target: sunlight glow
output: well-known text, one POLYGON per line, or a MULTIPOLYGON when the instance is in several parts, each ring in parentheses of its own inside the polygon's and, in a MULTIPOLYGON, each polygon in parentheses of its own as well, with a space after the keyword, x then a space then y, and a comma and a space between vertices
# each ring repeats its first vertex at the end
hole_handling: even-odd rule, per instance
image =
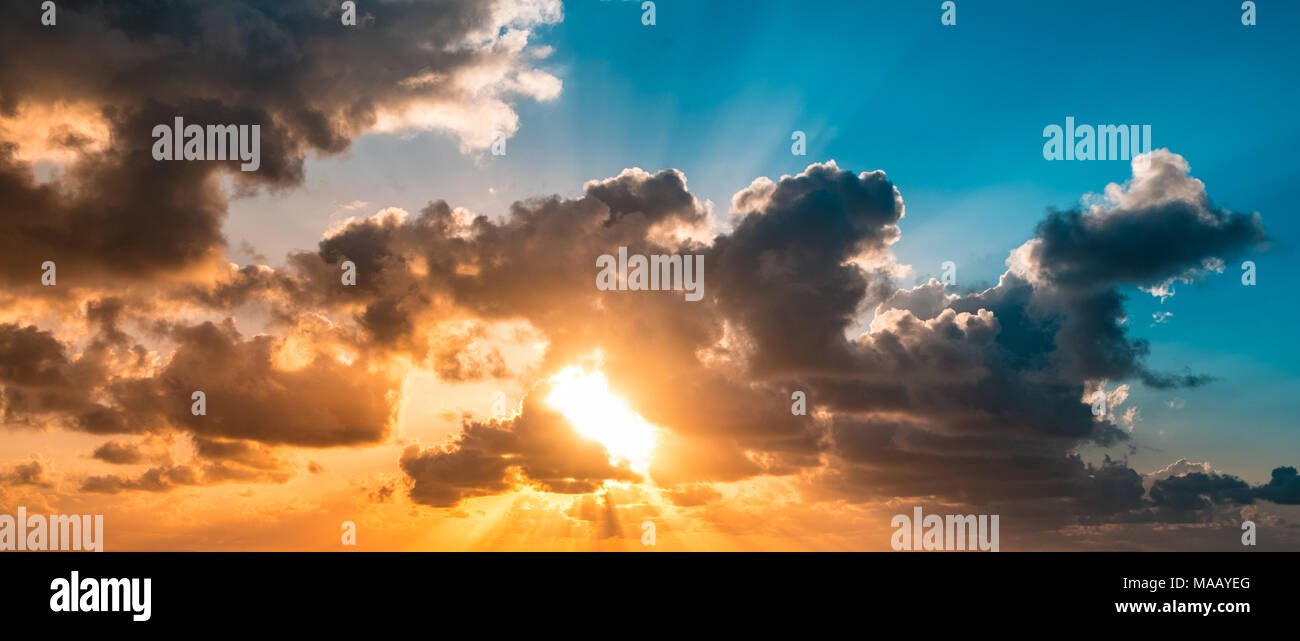
POLYGON ((555 385, 546 402, 556 409, 571 422, 580 434, 603 445, 613 460, 626 460, 634 471, 644 475, 653 454, 656 428, 633 411, 627 403, 612 392, 604 374, 599 371, 588 372, 577 366, 564 369, 552 378, 555 385))

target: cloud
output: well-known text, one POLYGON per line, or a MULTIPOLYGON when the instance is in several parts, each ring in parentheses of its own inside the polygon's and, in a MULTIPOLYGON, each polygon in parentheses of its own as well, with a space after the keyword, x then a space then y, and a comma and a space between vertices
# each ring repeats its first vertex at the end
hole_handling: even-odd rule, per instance
POLYGON ((137 476, 115 475, 98 475, 84 478, 79 490, 89 493, 115 494, 128 491, 140 491, 158 493, 170 492, 182 487, 197 487, 231 483, 285 483, 293 477, 292 473, 283 470, 267 471, 225 462, 192 464, 151 468, 137 476))
POLYGON ((1122 185, 1108 184, 1104 196, 1091 198, 1091 205, 1067 211, 1052 211, 1036 226, 1035 237, 1013 251, 1008 260, 1008 274, 1032 284, 1037 308, 1061 310, 1055 341, 1061 349, 1061 366, 1075 376, 1088 379, 1139 379, 1152 388, 1198 387, 1212 380, 1209 376, 1192 373, 1153 372, 1141 364, 1151 349, 1145 340, 1128 338, 1120 319, 1126 318, 1120 286, 1134 286, 1163 296, 1172 295, 1172 282, 1196 280, 1213 271, 1221 271, 1224 259, 1266 249, 1269 241, 1258 214, 1234 213, 1212 205, 1202 182, 1190 176, 1187 160, 1166 150, 1155 150, 1145 165, 1136 162, 1133 178, 1122 185))
POLYGON ((1155 481, 1150 492, 1151 497, 1157 506, 1180 510, 1200 510, 1208 508, 1212 505, 1225 503, 1238 504, 1254 503, 1254 499, 1250 486, 1240 479, 1233 476, 1213 473, 1190 472, 1185 474, 1155 481))
POLYGON ((1214 473, 1208 461, 1200 462, 1193 462, 1181 457, 1176 461, 1160 469, 1144 475, 1144 481, 1148 488, 1156 481, 1184 475, 1194 472, 1210 475, 1214 473))
POLYGON ((861 269, 847 261, 859 257, 878 258, 901 236, 897 224, 904 214, 902 196, 881 171, 853 175, 831 163, 810 165, 803 173, 775 182, 759 179, 733 197, 733 209, 739 218, 733 233, 716 238, 706 260, 710 277, 708 284, 716 293, 723 314, 741 324, 756 347, 748 366, 759 377, 776 369, 806 371, 848 366, 853 356, 843 333, 864 301, 869 281, 861 269))
POLYGON ((668 494, 669 499, 676 505, 683 507, 695 507, 705 505, 722 499, 722 494, 707 484, 699 484, 672 489, 668 494))
POLYGON ((410 497, 418 503, 439 507, 455 506, 463 498, 500 493, 520 487, 534 486, 544 491, 562 493, 592 493, 606 480, 634 481, 642 478, 624 465, 611 465, 608 454, 600 444, 580 436, 568 421, 542 401, 550 386, 542 383, 523 398, 521 413, 506 421, 464 422, 460 435, 444 446, 422 449, 417 445, 410 445, 402 453, 400 465, 411 482, 410 497))
POLYGON ((338 154, 366 131, 407 132, 434 128, 454 135, 466 152, 487 148, 496 132, 512 136, 520 126, 512 104, 517 99, 551 100, 560 92, 561 81, 538 67, 523 50, 535 30, 563 19, 559 0, 412 2, 368 3, 356 27, 341 25, 339 9, 311 0, 239 0, 217 4, 185 0, 139 9, 76 0, 59 4, 60 34, 73 30, 77 54, 16 20, 0 25, 0 57, 25 62, 0 69, 0 274, 19 287, 38 288, 41 262, 55 260, 63 287, 104 287, 125 280, 148 281, 207 276, 220 268, 225 239, 220 231, 228 200, 220 176, 228 175, 238 190, 290 187, 302 183, 306 153, 338 154), (158 162, 151 157, 152 127, 179 116, 194 124, 260 124, 261 167, 253 173, 234 170, 238 161, 158 162), (63 176, 39 182, 30 162, 54 158, 68 163, 63 176))
POLYGON ((161 434, 149 434, 135 443, 112 439, 104 443, 93 451, 92 457, 110 464, 123 465, 132 465, 150 463, 167 466, 173 463, 173 451, 176 436, 172 433, 161 434))
MULTIPOLYGON (((1259 248, 1266 239, 1258 218, 1214 209, 1180 156, 1157 151, 1147 169, 1088 209, 1049 213, 1031 240, 1010 254, 1007 272, 983 292, 953 293, 935 279, 907 290, 893 282, 905 208, 901 192, 882 171, 852 173, 826 161, 779 180, 759 178, 733 197, 731 225, 710 236, 711 211, 690 192, 682 172, 633 169, 587 183, 577 197, 546 196, 515 202, 504 217, 475 216, 436 200, 414 214, 392 208, 342 221, 327 231, 314 251, 293 252, 282 267, 214 267, 211 282, 189 282, 137 309, 131 294, 95 299, 74 317, 90 333, 76 345, 32 326, 0 325, 7 419, 103 434, 185 434, 197 447, 189 464, 156 461, 144 474, 87 477, 85 492, 160 491, 238 481, 284 483, 295 473, 282 448, 355 447, 389 439, 405 371, 420 366, 451 384, 512 377, 532 388, 518 413, 505 421, 466 420, 445 444, 407 443, 397 462, 409 499, 436 508, 525 488, 572 495, 598 492, 610 481, 647 482, 665 488, 676 506, 705 507, 723 500, 711 484, 786 477, 803 500, 855 504, 922 497, 1019 516, 1041 528, 1164 519, 1185 523, 1190 515, 1251 496, 1234 477, 1201 474, 1147 480, 1121 461, 1084 462, 1079 447, 1125 444, 1138 417, 1133 408, 1092 417, 1087 393, 1112 383, 1108 406, 1118 407, 1136 383, 1159 389, 1206 384, 1208 375, 1148 369, 1149 343, 1128 336, 1122 287, 1149 287, 1202 273, 1215 259, 1259 248), (619 464, 544 403, 547 375, 592 358, 637 414, 663 431, 645 476, 619 464), (604 292, 594 287, 595 258, 623 247, 640 254, 703 254, 705 295, 698 303, 655 292, 604 292), (541 355, 525 369, 507 368, 502 349, 487 342, 488 328, 503 323, 524 327, 541 355), (233 320, 163 321, 178 310, 213 315, 266 312, 268 332, 245 337, 233 320), (1185 231, 1195 242, 1154 255, 1113 245, 1125 238, 1163 247, 1169 228, 1185 231), (357 286, 339 287, 338 266, 346 259, 357 267, 357 286), (790 413, 791 390, 807 393, 810 415, 790 413), (188 412, 193 390, 207 394, 207 415, 188 412), (136 343, 142 333, 167 347, 155 354, 136 343)), ((95 453, 105 462, 144 463, 132 446, 110 440, 95 453)), ((372 501, 387 502, 389 494, 371 489, 372 501)))
POLYGON ((95 450, 92 455, 95 458, 113 464, 137 464, 146 462, 148 458, 135 444, 114 440, 110 440, 95 450))
POLYGON ((276 364, 277 340, 265 335, 244 340, 231 325, 204 324, 176 327, 170 335, 179 342, 166 366, 153 378, 117 385, 123 410, 164 421, 202 436, 254 440, 262 443, 322 447, 376 443, 388 435, 393 411, 389 398, 398 383, 381 372, 370 372, 362 360, 347 363, 313 345, 305 359, 292 368, 276 364), (204 391, 209 412, 198 417, 190 412, 193 391, 204 391))
MULTIPOLYGON (((283 484, 295 476, 294 465, 274 448, 248 441, 236 441, 195 437, 193 441, 194 457, 189 463, 172 465, 169 454, 165 463, 150 468, 136 476, 122 475, 97 475, 84 478, 81 485, 82 492, 113 494, 125 491, 168 492, 184 486, 206 486, 230 483, 268 483, 283 484)), ((148 457, 135 446, 127 446, 111 441, 96 451, 95 456, 113 463, 144 463, 148 457), (124 460, 108 460, 116 455, 124 460)))
MULTIPOLYGON (((148 460, 167 460, 166 445, 156 441, 168 432, 184 432, 199 436, 200 455, 225 447, 219 439, 247 440, 265 444, 332 447, 381 442, 390 434, 398 383, 391 373, 369 371, 369 362, 360 356, 348 363, 340 359, 339 345, 326 342, 296 344, 266 335, 245 339, 230 322, 189 325, 160 323, 154 327, 176 346, 157 367, 132 369, 121 364, 135 362, 140 349, 123 337, 111 345, 99 340, 72 358, 67 347, 50 334, 30 326, 0 325, 0 351, 5 357, 0 373, 0 408, 7 423, 42 428, 50 425, 97 434, 150 434, 148 454, 137 446, 114 441, 99 447, 94 456, 111 463, 129 464, 148 460), (198 416, 191 413, 194 392, 203 391, 208 412, 198 416)), ((115 326, 108 323, 98 336, 111 335, 115 326)))
POLYGON ((386 503, 392 500, 397 490, 396 483, 391 482, 382 484, 367 493, 368 500, 374 503, 386 503))
POLYGON ((1272 471, 1270 481, 1266 484, 1254 488, 1255 495, 1259 498, 1280 504, 1289 505, 1295 505, 1300 504, 1300 478, 1295 467, 1286 466, 1276 468, 1272 471))
POLYGON ((51 417, 61 417, 69 424, 94 415, 96 405, 86 397, 87 384, 103 376, 103 368, 91 354, 79 359, 70 359, 61 343, 51 332, 40 330, 33 325, 24 326, 9 323, 0 325, 0 392, 0 418, 7 424, 43 429, 51 417))
POLYGON ((53 488, 54 484, 47 462, 43 458, 35 457, 25 462, 12 464, 4 468, 0 468, 0 486, 31 486, 41 488, 53 488))
MULTIPOLYGON (((359 323, 370 329, 380 317, 400 332, 369 331, 374 344, 426 350, 419 328, 448 315, 482 319, 521 318, 549 340, 541 371, 553 371, 599 350, 604 371, 647 421, 667 428, 649 472, 654 483, 671 486, 779 475, 799 477, 807 495, 865 501, 900 496, 942 496, 950 500, 1000 502, 1009 510, 1036 510, 1035 501, 1057 500, 1070 507, 1057 517, 1142 513, 1150 508, 1141 476, 1118 461, 1091 466, 1069 454, 1085 444, 1108 446, 1125 441, 1138 417, 1134 408, 1095 420, 1083 398, 1100 380, 1133 381, 1157 388, 1205 384, 1204 374, 1151 372, 1144 364, 1150 345, 1126 334, 1121 285, 1134 286, 1182 273, 1214 252, 1244 251, 1264 236, 1257 219, 1209 209, 1180 157, 1161 152, 1109 205, 1072 218, 1053 212, 1030 243, 1013 253, 1007 273, 990 289, 958 296, 935 280, 908 291, 893 286, 888 269, 904 212, 902 196, 882 172, 851 173, 825 162, 778 181, 759 179, 734 197, 732 229, 703 242, 654 234, 663 225, 694 225, 706 215, 679 172, 626 171, 610 179, 590 181, 577 199, 543 198, 515 203, 506 219, 459 222, 445 203, 434 203, 414 217, 355 220, 321 243, 321 261, 354 260, 370 278, 349 303, 366 307, 359 323), (664 297, 600 293, 592 285, 594 257, 623 245, 638 253, 705 253, 707 295, 698 305, 664 297), (1073 274, 1107 268, 1088 251, 1114 234, 1111 225, 1154 237, 1172 219, 1204 236, 1193 251, 1138 267, 1083 286, 1073 274), (822 418, 790 415, 790 389, 804 390, 822 418), (865 334, 847 335, 860 313, 876 313, 865 334)), ((552 475, 533 471, 529 437, 547 422, 533 403, 513 423, 466 423, 458 439, 441 448, 408 448, 401 458, 415 501, 439 506, 532 484, 557 491, 592 487, 602 474, 617 475, 602 463, 557 486, 552 475)), ((1131 388, 1120 382, 1109 400, 1118 406, 1131 388)), ((1173 485, 1164 485, 1163 501, 1176 502, 1173 485)))
POLYGON ((1253 487, 1235 476, 1212 470, 1209 462, 1191 462, 1185 459, 1180 460, 1144 476, 1144 482, 1149 489, 1151 510, 1147 516, 1153 520, 1172 523, 1225 522, 1235 526, 1240 519, 1256 518, 1233 512, 1230 508, 1237 506, 1253 506, 1247 509, 1257 512, 1254 506, 1259 499, 1283 505, 1300 504, 1300 487, 1294 467, 1279 467, 1273 470, 1270 482, 1253 487))
POLYGON ((431 363, 436 374, 445 381, 468 381, 489 378, 501 379, 511 376, 503 357, 498 348, 481 346, 481 342, 486 336, 486 326, 477 323, 455 325, 445 324, 437 327, 431 334, 437 338, 430 338, 431 363))
POLYGON ((1268 240, 1259 215, 1227 211, 1212 204, 1202 182, 1189 175, 1190 166, 1184 158, 1163 149, 1149 152, 1145 169, 1136 161, 1133 177, 1123 185, 1109 184, 1103 196, 1087 206, 1067 211, 1053 211, 1036 227, 1036 237, 1017 250, 1016 269, 1025 271, 1034 279, 1076 292, 1103 289, 1120 283, 1166 291, 1175 280, 1190 281, 1208 270, 1221 269, 1223 260, 1267 247, 1268 240))

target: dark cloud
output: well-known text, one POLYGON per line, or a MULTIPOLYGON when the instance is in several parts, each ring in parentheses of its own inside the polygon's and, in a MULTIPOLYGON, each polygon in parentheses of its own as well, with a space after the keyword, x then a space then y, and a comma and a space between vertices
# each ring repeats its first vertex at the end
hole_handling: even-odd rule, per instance
POLYGON ((251 468, 263 470, 277 470, 288 466, 272 449, 253 442, 216 440, 197 437, 194 441, 196 456, 201 459, 234 463, 251 468))
POLYGON ((131 115, 112 118, 115 145, 110 148, 81 156, 62 178, 52 182, 38 182, 30 166, 14 158, 15 147, 0 145, 0 236, 0 272, 17 285, 39 289, 43 261, 54 261, 61 293, 72 287, 109 286, 112 277, 143 279, 174 275, 217 259, 224 244, 220 229, 227 203, 213 164, 202 162, 157 162, 150 156, 150 131, 156 123, 170 121, 176 110, 149 103, 131 115))
POLYGON ((1191 472, 1184 475, 1155 481, 1150 491, 1150 495, 1156 506, 1178 510, 1190 511, 1206 509, 1215 504, 1249 504, 1255 502, 1250 486, 1240 479, 1230 475, 1213 473, 1191 472))
POLYGON ((245 339, 230 325, 201 324, 173 329, 172 337, 180 343, 159 375, 135 385, 119 386, 123 410, 153 416, 204 437, 253 440, 268 444, 326 447, 378 442, 387 436, 394 412, 389 398, 397 383, 382 374, 369 372, 363 360, 348 364, 322 351, 314 351, 302 366, 287 370, 274 364, 275 352, 284 345, 268 335, 245 339), (191 414, 193 391, 202 391, 206 396, 207 415, 191 414))
MULTIPOLYGON (((122 340, 117 348, 100 344, 70 360, 63 345, 49 333, 10 324, 0 326, 0 410, 6 423, 43 427, 53 425, 98 434, 188 432, 199 436, 200 455, 210 452, 227 453, 219 458, 230 458, 235 452, 219 439, 256 441, 263 444, 329 447, 380 442, 389 435, 398 383, 387 374, 370 372, 365 358, 348 363, 341 361, 328 342, 310 344, 306 353, 281 354, 294 347, 266 334, 246 340, 231 323, 159 326, 176 347, 158 371, 131 375, 129 367, 111 372, 123 356, 134 359, 135 351, 122 340), (190 413, 195 391, 204 392, 207 414, 199 416, 190 413), (277 365, 282 358, 297 362, 277 365)), ((133 446, 110 442, 96 451, 95 457, 118 463, 138 462, 141 455, 133 446)))
POLYGON ((93 457, 108 463, 125 465, 130 464, 137 464, 146 462, 148 458, 137 445, 115 440, 110 440, 102 445, 93 452, 93 457))
POLYGON ((40 330, 34 326, 23 327, 12 323, 0 325, 0 381, 8 385, 18 384, 35 387, 51 386, 66 382, 66 369, 69 364, 61 345, 50 332, 40 330))
POLYGON ((1272 471, 1270 482, 1254 488, 1255 496, 1279 504, 1294 505, 1300 504, 1300 478, 1295 467, 1286 466, 1277 468, 1272 471))
POLYGON ((1106 201, 1087 209, 1053 211, 1036 227, 1036 241, 1028 246, 1027 259, 1037 265, 1041 275, 1057 285, 1073 289, 1101 289, 1120 283, 1152 287, 1169 283, 1173 279, 1189 277, 1206 268, 1208 259, 1229 259, 1266 246, 1268 239, 1258 214, 1234 213, 1215 206, 1210 201, 1201 182, 1189 176, 1187 161, 1162 149, 1152 153, 1148 169, 1135 171, 1135 177, 1122 192, 1109 193, 1106 201))
POLYGON ((1300 505, 1300 481, 1295 468, 1287 466, 1274 469, 1269 483, 1253 486, 1234 476, 1211 470, 1208 463, 1191 463, 1183 458, 1176 462, 1147 476, 1151 486, 1149 493, 1149 510, 1131 514, 1125 520, 1136 522, 1147 520, 1169 523, 1218 523, 1229 522, 1234 528, 1242 516, 1237 507, 1255 504, 1258 499, 1284 505, 1300 505))
POLYGON ((96 350, 89 350, 78 357, 69 357, 64 346, 51 332, 10 323, 0 325, 0 418, 8 425, 21 425, 41 429, 53 423, 94 431, 95 417, 100 407, 90 399, 88 392, 101 386, 105 373, 105 366, 96 350))
POLYGON ((92 457, 110 464, 123 465, 134 465, 150 463, 156 466, 169 467, 174 464, 173 456, 177 433, 173 432, 149 433, 135 442, 130 442, 113 439, 104 443, 93 451, 92 457))
POLYGON ((869 282, 861 269, 845 262, 857 257, 878 258, 900 235, 897 224, 905 212, 901 195, 881 171, 856 175, 828 163, 812 165, 795 177, 784 177, 777 183, 761 179, 732 198, 740 218, 733 233, 717 238, 706 258, 708 281, 726 315, 742 325, 757 347, 748 367, 759 377, 778 369, 784 373, 848 367, 852 359, 844 332, 864 301, 869 282))
POLYGON ((63 178, 40 183, 13 141, 0 140, 0 274, 36 288, 42 261, 55 260, 61 283, 79 287, 107 285, 112 278, 147 279, 173 278, 185 271, 217 267, 226 242, 220 230, 227 199, 218 177, 227 172, 239 189, 292 186, 301 182, 306 153, 339 154, 366 130, 441 127, 461 136, 463 147, 478 148, 496 129, 512 134, 518 123, 505 100, 517 95, 545 99, 551 95, 520 80, 520 74, 549 78, 530 68, 518 38, 506 37, 507 28, 519 35, 561 17, 558 3, 532 3, 513 7, 469 0, 368 3, 356 27, 341 25, 338 5, 312 0, 234 0, 215 4, 198 0, 124 5, 83 0, 58 2, 58 29, 31 29, 28 20, 9 20, 0 26, 0 58, 25 62, 0 69, 0 118, 15 119, 14 129, 48 126, 53 147, 78 152, 63 178), (152 128, 180 116, 189 124, 255 124, 261 126, 261 167, 255 172, 238 172, 235 161, 159 162, 151 158, 152 128), (61 105, 76 112, 72 120, 102 120, 107 131, 97 147, 82 131, 43 112, 61 105), (463 118, 431 123, 411 117, 442 105, 466 112, 463 118), (459 80, 466 73, 485 81, 470 93, 459 80))
MULTIPOLYGON (((947 294, 935 280, 907 292, 891 292, 877 307, 870 333, 859 338, 856 370, 810 379, 812 394, 833 408, 883 414, 880 418, 833 418, 830 440, 835 458, 828 479, 849 491, 877 497, 941 495, 974 502, 1064 499, 1072 505, 1069 515, 1114 514, 1147 509, 1140 475, 1118 462, 1095 468, 1062 456, 1082 444, 1110 445, 1128 439, 1128 433, 1106 420, 1095 419, 1082 402, 1089 381, 1135 379, 1157 389, 1205 384, 1208 375, 1152 372, 1144 364, 1151 346, 1127 335, 1121 285, 1147 286, 1158 294, 1170 281, 1194 278, 1221 258, 1260 247, 1266 239, 1257 217, 1214 209, 1181 157, 1162 151, 1152 154, 1150 168, 1122 188, 1107 190, 1108 203, 1068 214, 1050 213, 1033 239, 1011 254, 1008 272, 989 290, 959 296, 947 294), (1175 249, 1182 231, 1196 239, 1175 249)), ((1197 510, 1196 496, 1179 491, 1192 481, 1182 480, 1161 486, 1156 505, 1197 510)), ((1239 486, 1218 488, 1224 497, 1241 497, 1239 486)))
POLYGON ((86 306, 86 318, 96 329, 99 339, 114 345, 125 345, 129 340, 128 335, 119 328, 126 304, 121 298, 112 297, 89 301, 86 306))
POLYGON ((31 486, 43 488, 53 487, 54 483, 47 465, 43 459, 35 458, 26 462, 13 464, 5 468, 0 468, 0 487, 13 486, 31 486))
POLYGON ((640 480, 640 476, 624 466, 613 466, 604 448, 596 442, 581 437, 567 420, 541 400, 547 393, 546 386, 533 389, 524 399, 522 413, 507 421, 476 422, 468 421, 462 425, 462 432, 447 445, 423 450, 417 445, 406 447, 399 464, 411 481, 410 496, 416 502, 439 507, 453 506, 464 498, 504 492, 516 487, 532 485, 545 491, 563 493, 587 493, 595 491, 606 480, 640 480))

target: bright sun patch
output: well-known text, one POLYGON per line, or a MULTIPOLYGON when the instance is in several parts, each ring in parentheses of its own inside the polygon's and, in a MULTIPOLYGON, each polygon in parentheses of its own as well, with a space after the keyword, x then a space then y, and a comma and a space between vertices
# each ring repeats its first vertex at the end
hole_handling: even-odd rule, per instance
POLYGON ((633 411, 627 403, 612 392, 604 374, 599 371, 588 372, 577 366, 564 369, 551 379, 556 383, 546 402, 569 420, 582 436, 597 441, 607 450, 612 460, 626 460, 634 471, 644 475, 653 455, 656 428, 633 411))

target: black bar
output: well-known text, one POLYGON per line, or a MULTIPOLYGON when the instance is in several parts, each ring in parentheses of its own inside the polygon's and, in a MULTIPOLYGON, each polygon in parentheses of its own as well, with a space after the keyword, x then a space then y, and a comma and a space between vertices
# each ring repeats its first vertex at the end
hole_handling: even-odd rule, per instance
POLYGON ((1296 555, 1260 553, 1025 553, 655 554, 281 553, 17 553, 1 555, 0 608, 6 620, 38 625, 48 630, 85 626, 126 631, 193 630, 196 626, 253 625, 260 621, 313 628, 366 623, 378 616, 409 615, 432 619, 480 615, 495 625, 523 624, 528 617, 598 616, 597 610, 682 623, 692 615, 722 608, 736 616, 784 619, 814 614, 823 619, 884 618, 928 622, 935 619, 1022 622, 1048 617, 1070 622, 1070 629, 1113 629, 1117 625, 1201 626, 1282 621, 1294 594, 1296 555), (134 621, 131 612, 52 612, 50 583, 77 571, 79 578, 151 578, 150 620, 134 621), (1248 604, 1249 612, 1178 613, 1168 612, 1118 613, 1116 603, 1192 604, 1248 604), (1133 581, 1166 581, 1153 591, 1133 581), (1181 577, 1187 586, 1171 587, 1181 577), (1196 582, 1214 580, 1213 588, 1196 582))

